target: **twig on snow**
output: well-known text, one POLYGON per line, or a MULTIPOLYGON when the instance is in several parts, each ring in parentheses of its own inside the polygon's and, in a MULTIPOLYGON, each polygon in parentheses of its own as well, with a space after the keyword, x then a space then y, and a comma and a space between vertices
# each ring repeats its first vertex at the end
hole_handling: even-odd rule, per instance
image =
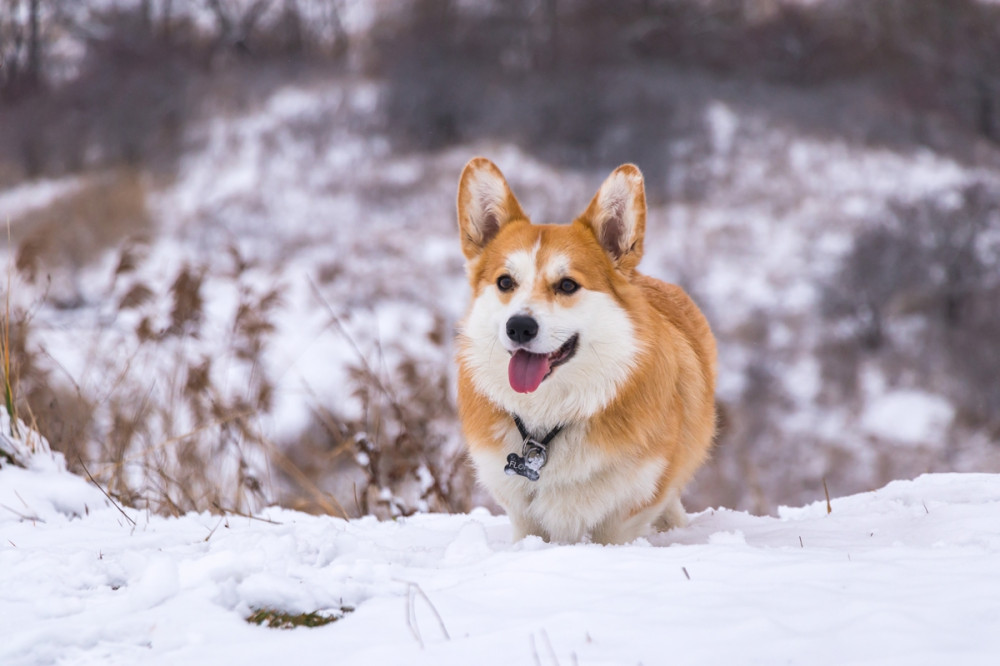
POLYGON ((529 634, 529 641, 531 649, 534 662, 535 666, 541 666, 541 661, 537 649, 534 634, 529 634))
POLYGON ((0 504, 0 508, 1 507, 9 511, 20 518, 22 520, 45 523, 45 520, 36 515, 29 515, 21 512, 15 509, 4 504, 0 504))
POLYGON ((411 584, 407 582, 406 617, 407 624, 411 632, 418 643, 421 649, 425 648, 416 619, 414 597, 411 584))
POLYGON ((276 525, 282 525, 282 523, 262 516, 257 516, 234 509, 226 509, 217 502, 212 502, 212 505, 217 509, 225 514, 232 514, 250 520, 254 520, 276 525))
POLYGON ((204 542, 208 542, 218 528, 220 526, 221 526, 225 519, 224 515, 215 526, 211 529, 206 537, 205 536, 204 542))
POLYGON ((547 633, 543 628, 541 634, 544 641, 548 650, 550 656, 555 666, 561 666, 558 660, 551 642, 547 633))
POLYGON ((132 519, 114 499, 96 480, 89 471, 82 458, 78 456, 78 461, 83 468, 91 482, 99 489, 112 504, 126 519, 132 525, 133 529, 137 526, 136 521, 132 519))
POLYGON ((396 579, 399 582, 407 585, 407 600, 406 604, 407 624, 422 650, 424 648, 424 644, 417 621, 415 606, 416 594, 424 599, 437 621, 443 635, 445 639, 450 641, 450 636, 446 628, 442 618, 434 605, 429 598, 418 584, 411 581, 396 579))

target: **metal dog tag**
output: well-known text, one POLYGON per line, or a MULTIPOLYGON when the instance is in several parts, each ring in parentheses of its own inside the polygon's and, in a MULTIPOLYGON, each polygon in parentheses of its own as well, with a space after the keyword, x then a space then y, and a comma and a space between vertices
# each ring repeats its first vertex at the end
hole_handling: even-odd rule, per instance
POLYGON ((539 471, 547 463, 547 447, 534 439, 529 438, 524 441, 521 456, 514 453, 508 454, 507 463, 504 470, 507 475, 520 475, 531 481, 537 481, 540 477, 539 471))

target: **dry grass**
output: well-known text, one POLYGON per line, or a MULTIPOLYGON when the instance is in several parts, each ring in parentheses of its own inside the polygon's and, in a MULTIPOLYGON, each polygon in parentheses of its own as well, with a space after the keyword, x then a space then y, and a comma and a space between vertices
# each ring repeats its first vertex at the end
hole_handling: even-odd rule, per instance
POLYGON ((313 628, 326 625, 341 619, 346 615, 354 611, 354 607, 344 606, 332 612, 323 612, 317 611, 306 613, 292 614, 281 610, 265 608, 255 609, 246 621, 251 624, 280 629, 291 629, 299 627, 313 628))
MULTIPOLYGON (((2 327, 0 333, 0 369, 3 374, 4 406, 11 420, 12 428, 15 428, 17 423, 11 374, 11 363, 10 334, 11 318, 10 297, 11 275, 8 271, 7 282, 7 287, 5 291, 4 309, 2 327)), ((15 432, 11 432, 12 437, 15 432)))
POLYGON ((232 323, 232 348, 216 357, 194 352, 185 340, 198 337, 204 314, 203 283, 207 267, 183 265, 168 286, 148 284, 135 276, 144 259, 143 238, 153 231, 142 178, 135 171, 121 171, 92 180, 78 191, 14 222, 11 237, 16 246, 16 267, 25 287, 60 308, 80 307, 80 294, 49 292, 52 282, 76 283, 79 272, 117 250, 118 258, 108 283, 122 287, 117 316, 141 314, 134 335, 103 327, 76 342, 87 356, 84 369, 70 372, 33 340, 31 320, 25 312, 6 313, 4 354, 12 360, 4 379, 18 378, 12 408, 32 416, 38 429, 77 471, 91 470, 97 482, 121 502, 173 515, 192 510, 254 510, 266 502, 259 471, 266 468, 263 439, 254 417, 270 405, 271 383, 257 371, 276 294, 257 295, 248 288, 241 290, 242 301, 232 323), (211 364, 228 357, 250 367, 247 391, 238 395, 223 390, 211 364), (167 312, 165 323, 155 316, 158 309, 167 312))
POLYGON ((148 236, 152 229, 152 222, 146 206, 146 187, 140 172, 130 169, 123 169, 90 180, 86 185, 70 195, 55 200, 47 207, 33 211, 11 222, 11 243, 18 248, 15 266, 22 277, 33 284, 55 270, 78 270, 94 262, 110 249, 116 248, 126 239, 148 236))
MULTIPOLYGON (((313 399, 313 424, 303 435, 285 447, 297 470, 318 487, 330 488, 349 515, 374 515, 385 518, 410 515, 419 511, 462 511, 470 509, 474 482, 461 447, 449 439, 457 416, 450 392, 447 368, 416 360, 401 347, 385 349, 378 345, 372 353, 365 353, 349 333, 341 318, 315 288, 313 293, 329 314, 332 330, 354 350, 357 360, 348 368, 353 396, 361 405, 360 416, 346 414, 313 399), (401 359, 389 366, 387 358, 401 359)), ((446 321, 438 318, 428 336, 428 344, 443 349, 448 338, 446 321)), ((295 507, 309 511, 324 511, 312 497, 290 498, 295 507)))
MULTIPOLYGON (((329 333, 354 349, 357 361, 350 369, 351 390, 363 409, 360 418, 313 398, 314 425, 291 442, 275 443, 260 423, 274 408, 275 381, 264 362, 283 306, 280 287, 262 288, 250 273, 254 266, 233 247, 221 261, 183 263, 171 275, 151 276, 145 268, 149 249, 143 236, 154 232, 145 204, 146 191, 138 175, 121 172, 94 181, 75 193, 16 222, 17 270, 26 287, 44 295, 53 272, 73 273, 87 266, 114 266, 108 278, 111 328, 100 328, 77 342, 88 358, 83 369, 67 370, 36 341, 44 338, 23 311, 4 317, 4 354, 12 363, 4 378, 19 377, 18 389, 10 394, 12 408, 32 415, 40 431, 79 473, 86 473, 120 503, 174 516, 189 511, 250 513, 277 501, 306 510, 343 516, 370 514, 391 517, 427 510, 467 510, 471 478, 450 435, 455 418, 446 367, 433 367, 393 347, 394 366, 388 367, 381 347, 365 351, 349 335, 343 321, 315 290, 319 305, 330 311, 329 333), (238 296, 226 321, 207 309, 206 284, 223 285, 238 296), (207 330, 229 330, 221 342, 207 330)), ((438 320, 427 341, 443 351, 449 337, 445 320, 438 320)), ((57 307, 76 307, 79 303, 59 301, 57 307)))
MULTIPOLYGON (((35 416, 30 410, 21 410, 20 403, 21 385, 19 379, 24 368, 27 355, 23 353, 24 332, 29 316, 19 309, 11 307, 11 294, 14 283, 13 267, 9 263, 4 292, 4 303, 0 323, 0 383, 3 389, 6 420, 8 424, 7 433, 0 433, 0 443, 12 445, 9 451, 6 446, 0 447, 0 462, 21 465, 25 464, 25 455, 29 456, 37 452, 41 443, 38 434, 38 428, 35 416), (22 417, 28 421, 28 426, 24 424, 22 417), (13 439, 7 441, 6 435, 13 439)), ((8 239, 11 231, 8 223, 8 239)))

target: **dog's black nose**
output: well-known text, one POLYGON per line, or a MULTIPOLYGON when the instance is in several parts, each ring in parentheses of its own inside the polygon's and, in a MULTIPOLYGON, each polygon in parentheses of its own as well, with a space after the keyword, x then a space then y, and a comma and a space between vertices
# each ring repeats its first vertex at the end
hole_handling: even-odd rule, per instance
POLYGON ((524 315, 515 315, 508 320, 506 326, 506 331, 509 338, 515 342, 525 344, 535 338, 538 332, 538 323, 532 317, 524 315))

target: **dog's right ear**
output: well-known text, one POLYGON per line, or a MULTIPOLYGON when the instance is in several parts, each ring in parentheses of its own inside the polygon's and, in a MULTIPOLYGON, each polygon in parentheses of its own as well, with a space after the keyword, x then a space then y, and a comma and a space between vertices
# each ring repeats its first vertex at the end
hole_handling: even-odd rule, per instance
POLYGON ((500 170, 489 159, 478 157, 468 162, 460 176, 457 201, 458 220, 461 236, 462 250, 467 260, 471 262, 496 235, 502 226, 514 220, 527 219, 500 170))
POLYGON ((586 210, 574 223, 582 224, 590 229, 617 269, 627 274, 634 270, 642 256, 646 213, 645 193, 642 174, 634 164, 623 164, 613 171, 604 182, 586 210))

